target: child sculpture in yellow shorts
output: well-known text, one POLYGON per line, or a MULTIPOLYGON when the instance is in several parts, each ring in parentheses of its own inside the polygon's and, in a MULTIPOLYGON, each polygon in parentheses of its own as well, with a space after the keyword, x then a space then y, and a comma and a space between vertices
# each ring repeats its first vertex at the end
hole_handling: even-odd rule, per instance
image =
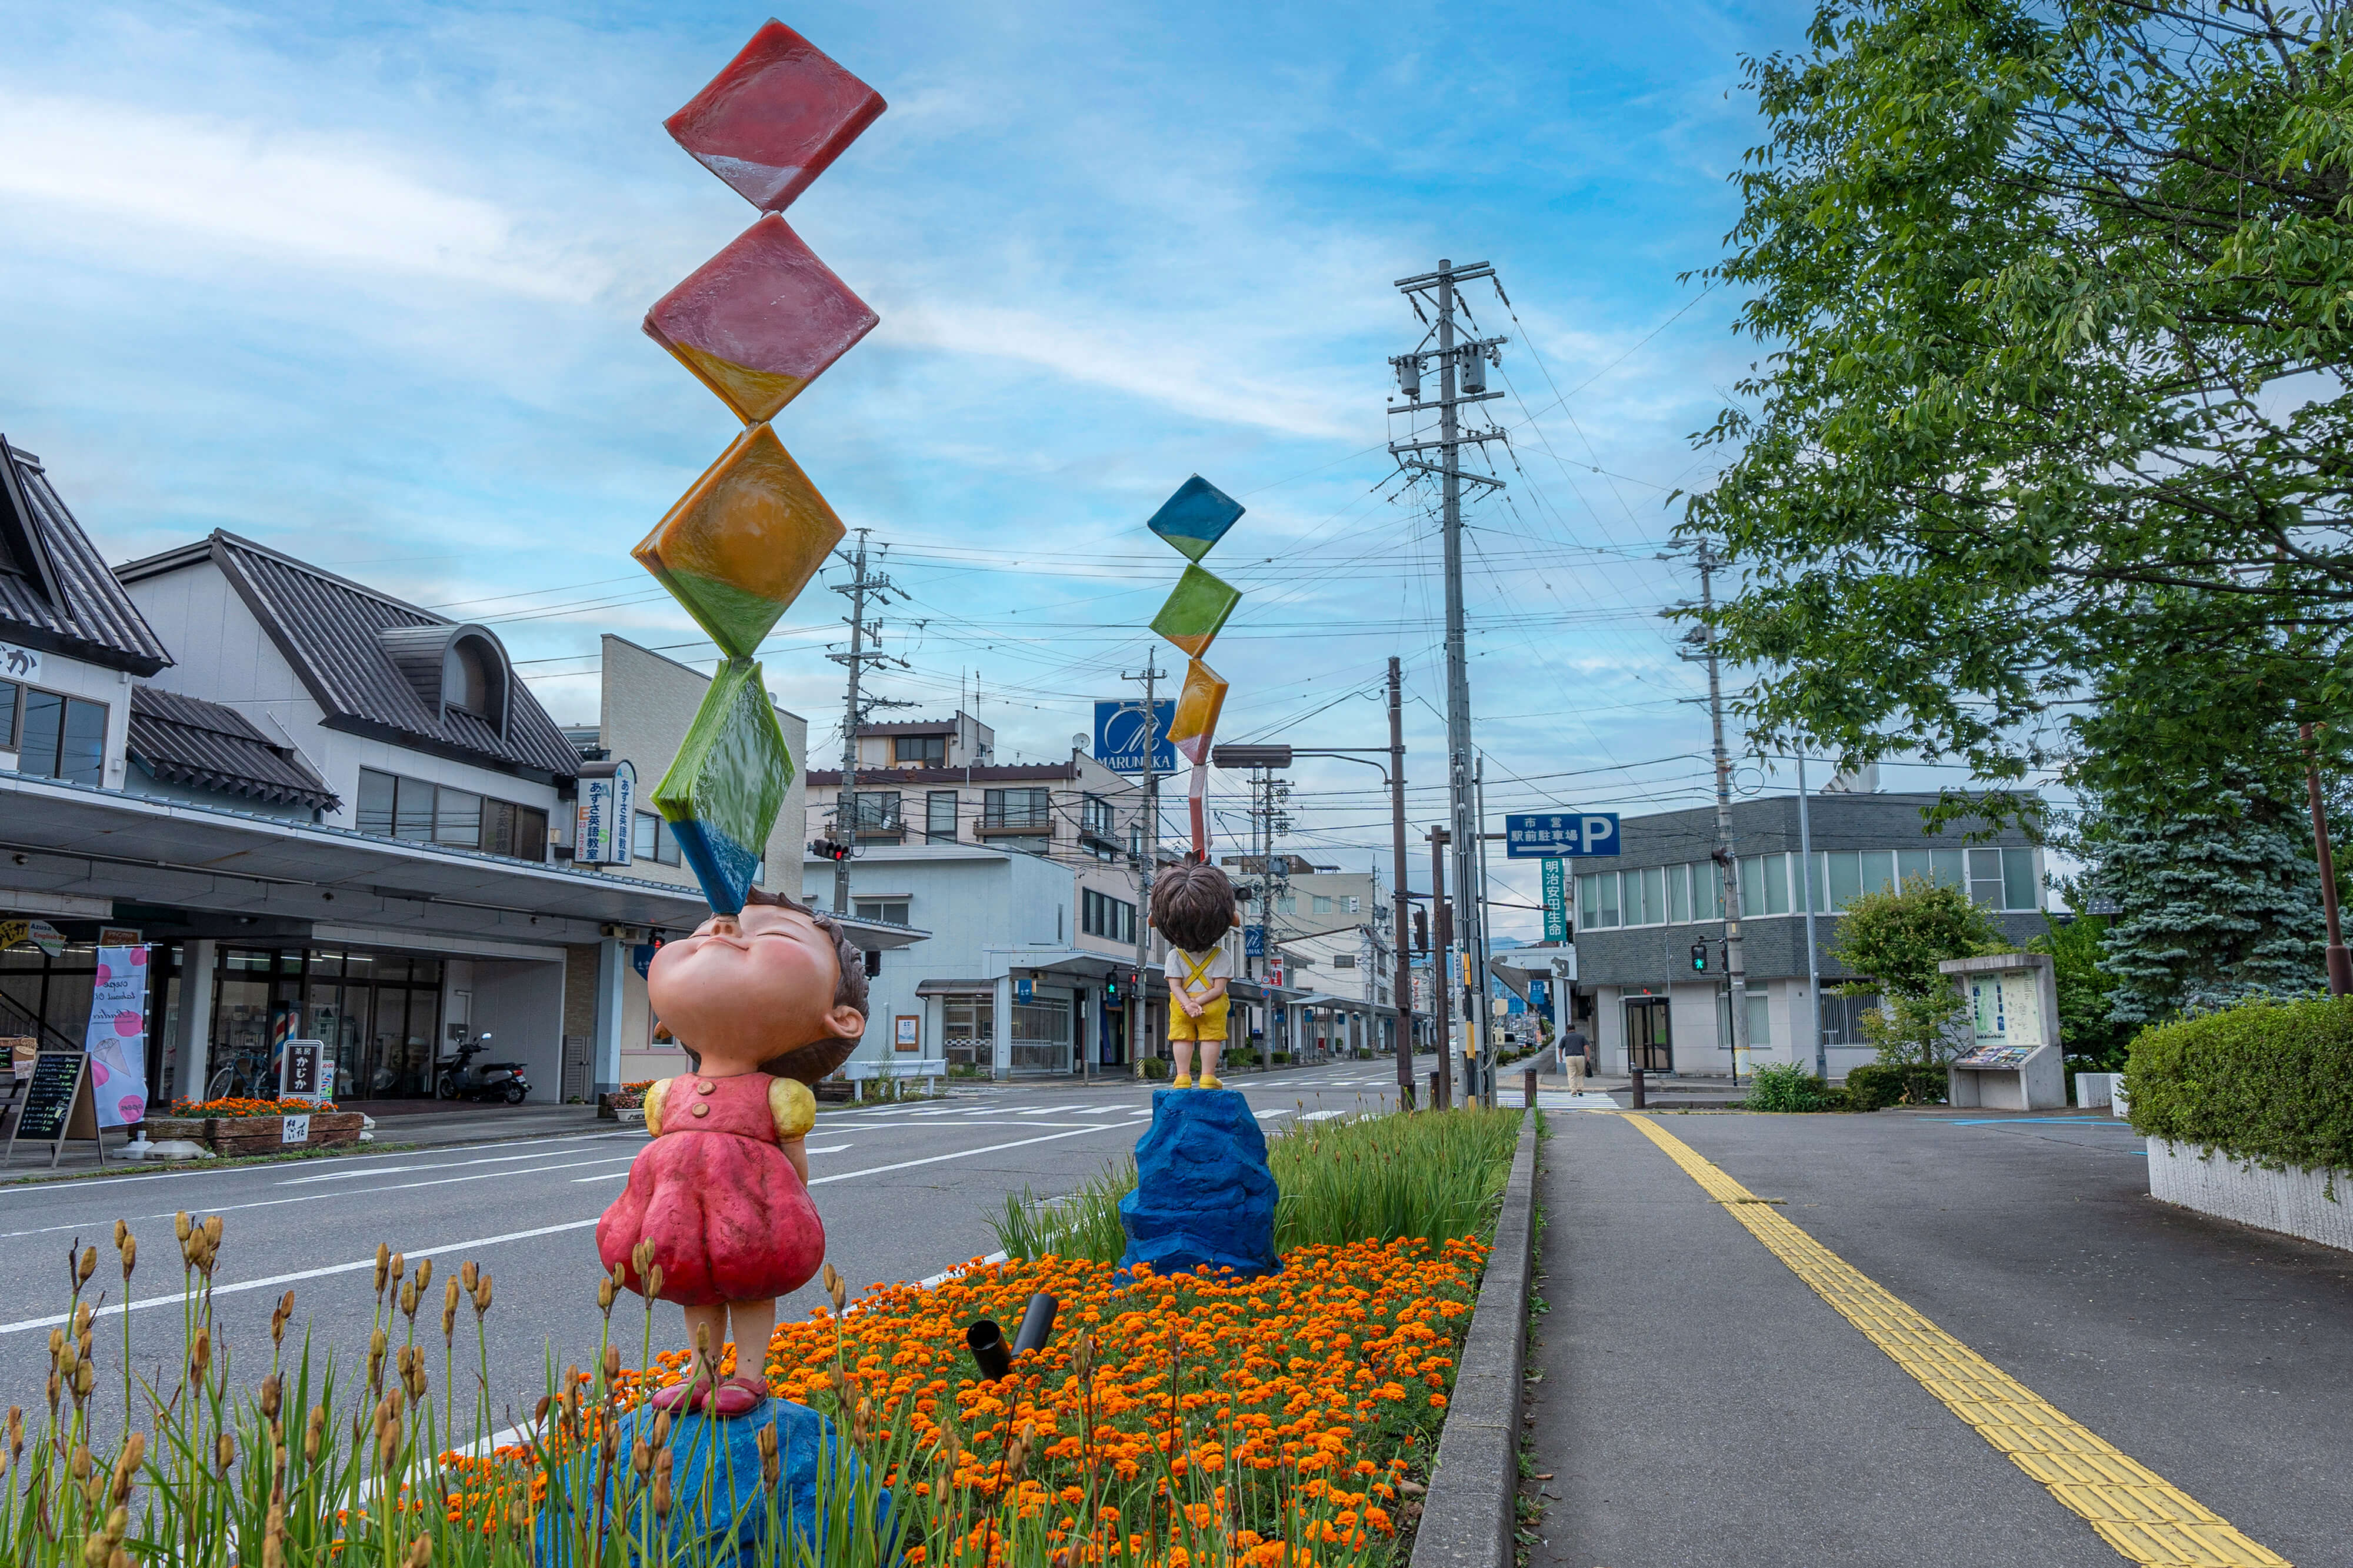
POLYGON ((1221 869, 1203 862, 1188 862, 1162 872, 1153 887, 1149 919, 1170 945, 1164 966, 1169 985, 1168 1037, 1176 1064, 1173 1089, 1193 1088, 1192 1061, 1197 1043, 1201 1053, 1200 1088, 1215 1089, 1224 1087, 1214 1072, 1228 1033, 1228 985, 1233 963, 1221 941, 1236 923, 1236 900, 1231 884, 1221 869))

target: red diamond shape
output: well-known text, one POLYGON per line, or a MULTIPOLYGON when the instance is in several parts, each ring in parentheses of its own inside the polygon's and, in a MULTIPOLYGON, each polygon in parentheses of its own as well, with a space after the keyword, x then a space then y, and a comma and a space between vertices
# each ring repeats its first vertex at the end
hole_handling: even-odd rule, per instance
POLYGON ((664 346, 749 425, 771 418, 875 325, 879 319, 800 239, 782 217, 766 215, 655 304, 644 321, 644 331, 664 346))
POLYGON ((681 146, 754 205, 767 212, 781 211, 883 111, 886 103, 877 92, 783 24, 772 19, 758 31, 734 59, 691 101, 664 122, 681 146))

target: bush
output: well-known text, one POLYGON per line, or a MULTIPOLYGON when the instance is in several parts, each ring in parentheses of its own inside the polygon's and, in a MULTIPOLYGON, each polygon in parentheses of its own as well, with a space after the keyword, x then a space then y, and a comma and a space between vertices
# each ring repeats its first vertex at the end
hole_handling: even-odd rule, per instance
POLYGON ((1877 1062, 1856 1067, 1849 1071, 1843 1084, 1847 1109, 1857 1111, 1873 1111, 1901 1103, 1940 1104, 1946 1100, 1947 1080, 1942 1069, 1877 1062))
MULTIPOLYGON (((1303 1125, 1269 1142, 1269 1163, 1280 1191, 1274 1240, 1279 1254, 1307 1246, 1423 1237, 1434 1245, 1479 1234, 1491 1223, 1503 1196, 1515 1147, 1521 1111, 1469 1108, 1440 1112, 1397 1113, 1303 1125)), ((1126 1240, 1116 1205, 1138 1181, 1133 1156, 1106 1168, 1065 1201, 1041 1205, 1026 1189, 1019 1199, 1008 1198, 1004 1216, 991 1222, 1002 1249, 1014 1258, 1063 1257, 1117 1262, 1126 1240)))
POLYGON ((2287 1003, 2258 1002, 2145 1029, 2132 1042, 2125 1073, 2135 1131, 2277 1168, 2353 1169, 2353 999, 2323 999, 2287 1003))
POLYGON ((1169 1077, 1171 1070, 1170 1063, 1165 1058, 1146 1058, 1140 1064, 1142 1075, 1146 1080, 1160 1080, 1169 1077))
POLYGON ((1756 1069, 1749 1092, 1742 1104, 1746 1110, 1771 1112, 1813 1112, 1835 1109, 1837 1099, 1823 1082, 1802 1065, 1792 1063, 1763 1065, 1756 1069))

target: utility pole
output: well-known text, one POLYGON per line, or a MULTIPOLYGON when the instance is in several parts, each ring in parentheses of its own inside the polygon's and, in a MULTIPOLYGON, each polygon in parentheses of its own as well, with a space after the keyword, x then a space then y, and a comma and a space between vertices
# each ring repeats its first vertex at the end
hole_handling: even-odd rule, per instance
POLYGON ((1483 754, 1480 755, 1473 784, 1478 828, 1476 861, 1478 917, 1473 936, 1476 949, 1474 961, 1475 983, 1468 999, 1481 1026, 1477 1036, 1477 1079, 1472 1088, 1484 1104, 1493 1109, 1495 1095, 1493 1049, 1487 1023, 1493 1015, 1489 979, 1492 956, 1486 911, 1488 898, 1487 838, 1483 801, 1483 754))
POLYGON ((1826 1048, 1820 1000, 1820 980, 1816 931, 1815 858, 1811 851, 1806 758, 1801 748, 1796 759, 1799 791, 1799 818, 1801 858, 1804 868, 1804 929, 1807 946, 1809 1008, 1813 1026, 1816 1077, 1827 1080, 1826 1048))
POLYGON ((1706 666, 1715 777, 1717 846, 1715 855, 1719 862, 1723 886, 1725 967, 1733 1049, 1732 1060, 1734 1081, 1738 1083, 1740 1065, 1749 1047, 1737 868, 1731 806, 1732 764, 1725 742, 1719 662, 1713 623, 1712 576, 1724 563, 1710 542, 1702 540, 1694 554, 1702 582, 1702 635, 1706 666))
MULTIPOLYGON (((866 713, 877 708, 913 706, 897 700, 868 699, 861 703, 860 689, 863 665, 871 662, 889 662, 906 668, 904 662, 865 646, 869 626, 865 612, 870 596, 878 607, 887 603, 893 586, 887 575, 868 574, 868 529, 860 527, 855 557, 838 550, 833 553, 853 571, 849 582, 831 585, 851 600, 852 615, 847 618, 852 633, 849 652, 828 653, 828 658, 847 667, 848 676, 844 724, 842 776, 828 838, 844 852, 837 857, 834 881, 834 908, 837 914, 851 913, 849 856, 856 851, 858 809, 856 789, 857 739, 866 713)), ((880 622, 873 625, 879 641, 880 622)))
POLYGON ((1259 911, 1260 981, 1264 996, 1265 1026, 1257 1064, 1261 1071, 1271 1068, 1276 1011, 1271 983, 1273 951, 1271 917, 1277 897, 1287 885, 1288 868, 1280 868, 1274 846, 1280 833, 1290 828, 1290 819, 1281 812, 1281 803, 1289 797, 1290 781, 1276 778, 1271 764, 1255 764, 1252 784, 1252 847, 1259 864, 1259 911))
MULTIPOLYGON (((1486 365, 1499 362, 1504 337, 1457 339, 1458 286, 1494 275, 1483 261, 1459 268, 1442 258, 1436 271, 1395 281, 1422 320, 1425 300, 1435 310, 1435 324, 1415 350, 1392 359, 1405 404, 1391 404, 1389 413, 1409 415, 1433 408, 1439 415, 1439 438, 1390 443, 1389 449, 1404 469, 1436 474, 1440 481, 1446 626, 1448 773, 1451 847, 1455 862, 1454 884, 1461 894, 1467 951, 1476 951, 1481 911, 1473 892, 1479 826, 1473 821, 1472 728, 1462 583, 1461 487, 1465 479, 1501 491, 1502 480, 1461 469, 1461 447, 1506 438, 1499 427, 1463 432, 1460 406, 1504 395, 1486 389, 1486 365), (1427 363, 1438 372, 1439 392, 1434 402, 1421 399, 1421 376, 1427 363), (1440 458, 1435 466, 1418 455, 1433 449, 1440 458)), ((1465 1044, 1475 1053, 1485 1035, 1482 1020, 1473 1014, 1465 1044)))
POLYGON ((1388 667, 1388 689, 1394 879, 1395 1009, 1397 1019, 1396 1051, 1400 1109, 1411 1110, 1416 1103, 1412 1064, 1413 1015, 1411 985, 1404 763, 1401 710, 1401 677, 1399 658, 1391 655, 1388 667))
POLYGON ((1139 899, 1136 926, 1134 997, 1130 1001, 1131 1064, 1137 1077, 1142 1077, 1146 1047, 1157 1046, 1150 1037, 1146 981, 1149 950, 1149 909, 1156 864, 1158 831, 1157 775, 1155 765, 1156 680, 1169 673, 1157 668, 1155 658, 1147 651, 1146 669, 1139 674, 1123 673, 1122 679, 1143 683, 1142 722, 1143 789, 1145 819, 1138 868, 1139 899))
POLYGON ((1433 983, 1433 1021, 1440 1063, 1436 1109, 1447 1109, 1452 1104, 1454 1039, 1453 1022, 1457 980, 1452 960, 1453 934, 1452 907, 1446 896, 1445 852, 1451 837, 1447 829, 1434 826, 1429 830, 1432 869, 1432 915, 1431 947, 1433 983))

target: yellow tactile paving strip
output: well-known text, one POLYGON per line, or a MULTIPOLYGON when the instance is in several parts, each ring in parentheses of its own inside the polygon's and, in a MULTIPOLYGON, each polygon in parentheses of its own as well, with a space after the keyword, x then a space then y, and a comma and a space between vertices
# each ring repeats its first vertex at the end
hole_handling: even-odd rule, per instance
POLYGON ((2126 1560, 2153 1568, 2290 1568, 2285 1560, 2250 1539, 2205 1507, 2052 1405, 1837 1256, 1648 1117, 1626 1117, 1802 1279, 1928 1391, 2092 1527, 2126 1560))

